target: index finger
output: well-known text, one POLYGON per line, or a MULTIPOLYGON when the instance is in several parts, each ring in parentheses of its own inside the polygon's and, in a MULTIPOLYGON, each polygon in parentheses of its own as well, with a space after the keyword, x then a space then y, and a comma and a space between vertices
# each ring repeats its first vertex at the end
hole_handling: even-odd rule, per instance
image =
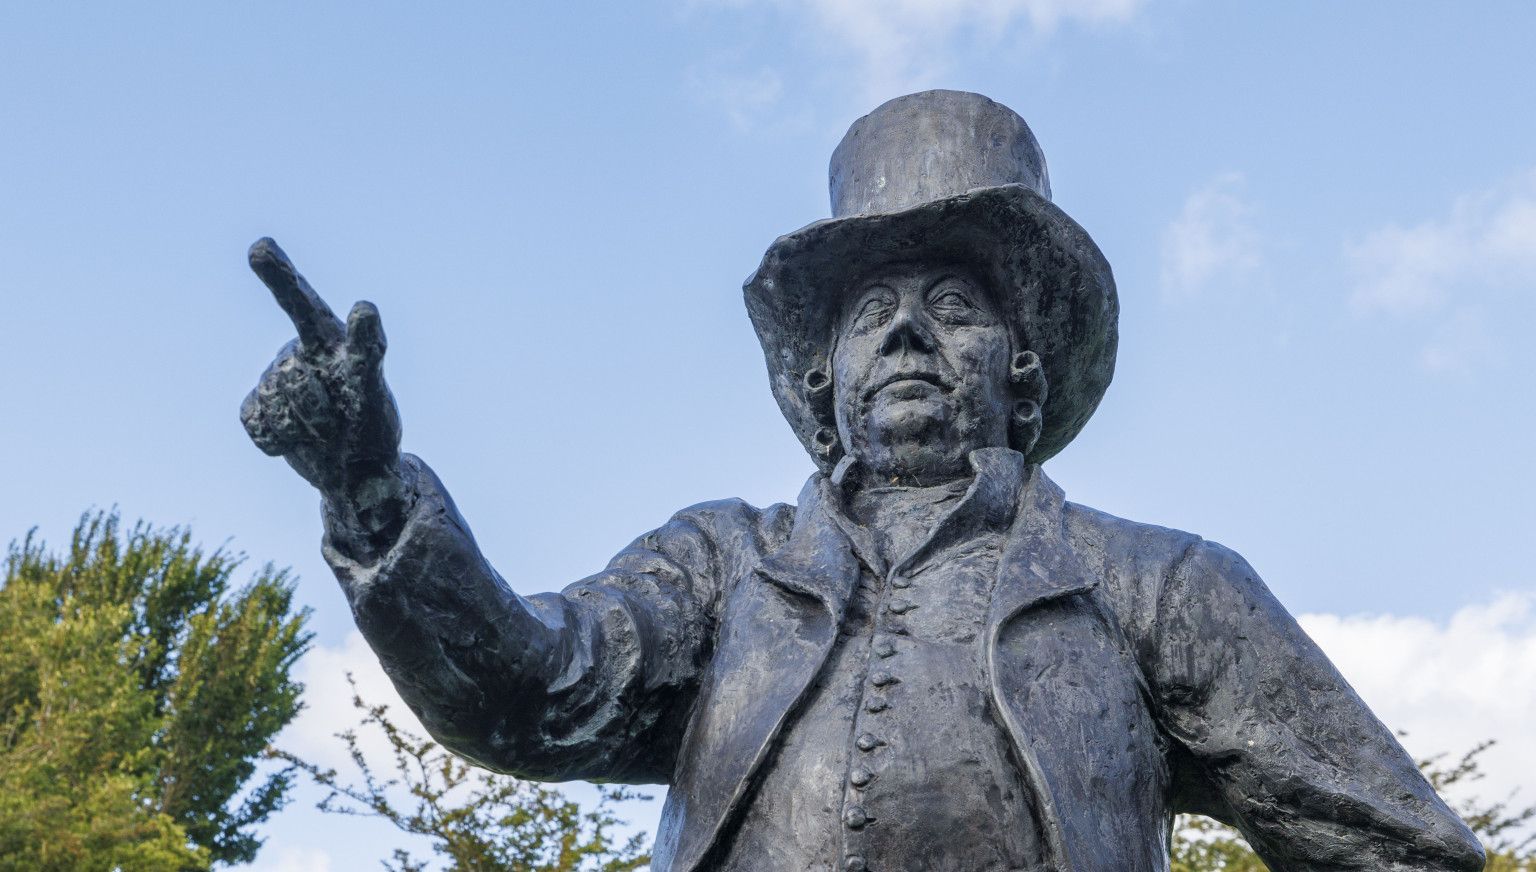
POLYGON ((302 344, 307 348, 318 350, 331 347, 342 340, 345 331, 342 323, 298 271, 284 252, 270 237, 264 237, 252 245, 248 254, 250 266, 271 292, 297 329, 302 344))

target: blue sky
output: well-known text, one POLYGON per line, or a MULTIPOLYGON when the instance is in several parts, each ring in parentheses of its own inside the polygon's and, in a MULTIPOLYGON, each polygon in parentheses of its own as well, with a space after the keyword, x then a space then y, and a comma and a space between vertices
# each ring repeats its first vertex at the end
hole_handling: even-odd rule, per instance
MULTIPOLYGON (((521 592, 554 589, 595 570, 630 539, 692 502, 736 494, 759 504, 793 499, 811 466, 774 406, 738 288, 774 237, 826 215, 825 162, 849 122, 884 99, 928 86, 979 90, 1025 115, 1047 153, 1056 200, 1094 235, 1116 270, 1123 312, 1118 375, 1093 423, 1047 469, 1073 499, 1117 514, 1195 531, 1242 551, 1389 721, 1406 721, 1426 752, 1517 729, 1536 715, 1536 574, 1524 549, 1536 521, 1531 328, 1536 327, 1536 72, 1528 51, 1536 10, 1521 3, 1231 4, 1193 0, 661 0, 629 4, 5 4, 0 15, 0 371, 6 375, 0 418, 0 534, 63 540, 81 510, 106 505, 296 569, 318 633, 308 726, 293 741, 318 750, 335 718, 335 671, 368 665, 320 554, 317 499, 285 466, 250 447, 237 421, 238 403, 292 329, 243 260, 248 243, 273 234, 338 310, 363 297, 379 304, 391 345, 386 367, 405 419, 405 445, 441 473, 492 560, 521 592)), ((365 823, 323 818, 297 802, 270 826, 269 868, 372 870, 392 838, 365 823)), ((1507 748, 1499 783, 1536 782, 1536 756, 1507 748)))

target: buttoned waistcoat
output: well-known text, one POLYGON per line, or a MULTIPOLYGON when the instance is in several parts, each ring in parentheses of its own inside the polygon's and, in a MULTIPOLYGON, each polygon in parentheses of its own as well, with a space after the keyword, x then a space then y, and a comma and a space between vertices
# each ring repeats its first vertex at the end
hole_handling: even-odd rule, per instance
MULTIPOLYGON (((1156 872, 1167 869, 1170 817, 1179 810, 1205 813, 1238 826, 1271 868, 1279 870, 1481 870, 1482 854, 1473 836, 1431 789, 1398 744, 1237 554, 1191 534, 1127 521, 1070 503, 1040 469, 1006 448, 973 453, 974 488, 1002 488, 1018 506, 1001 554, 985 631, 993 715, 1006 731, 1038 813, 1052 868, 1061 872, 1156 872)), ((418 499, 395 546, 371 565, 352 561, 345 543, 328 538, 326 550, 363 632, 404 699, 439 742, 488 768, 541 780, 589 780, 670 785, 652 862, 657 872, 706 870, 752 792, 754 781, 831 649, 859 568, 847 537, 828 516, 828 480, 814 475, 795 507, 754 508, 736 499, 694 506, 623 550, 604 571, 555 594, 520 597, 489 566, 439 482, 412 457, 418 499)))

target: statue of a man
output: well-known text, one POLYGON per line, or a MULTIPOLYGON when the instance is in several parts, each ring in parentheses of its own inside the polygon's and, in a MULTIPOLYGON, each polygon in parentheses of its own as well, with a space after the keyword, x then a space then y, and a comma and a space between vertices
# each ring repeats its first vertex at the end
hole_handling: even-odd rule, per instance
POLYGON ((1027 125, 1009 109, 976 94, 936 90, 891 100, 854 124, 831 159, 833 216, 776 240, 744 290, 779 405, 818 466, 795 504, 758 509, 735 499, 689 507, 620 552, 603 571, 554 594, 519 597, 487 562, 443 486, 420 459, 399 453, 399 419, 380 370, 385 343, 376 308, 360 302, 342 325, 268 239, 252 248, 252 264, 299 329, 243 407, 244 424, 263 451, 282 456, 324 495, 325 550, 363 632, 406 702, 441 743, 485 767, 532 779, 669 784, 653 867, 657 872, 832 870, 1135 872, 1167 870, 1171 815, 1196 811, 1236 825, 1275 870, 1481 870, 1477 840, 1436 795, 1395 740, 1236 553, 1192 534, 1128 521, 1067 502, 1039 465, 1064 447, 1089 419, 1113 375, 1118 301, 1109 265, 1085 231, 1051 203, 1044 157, 1027 125))

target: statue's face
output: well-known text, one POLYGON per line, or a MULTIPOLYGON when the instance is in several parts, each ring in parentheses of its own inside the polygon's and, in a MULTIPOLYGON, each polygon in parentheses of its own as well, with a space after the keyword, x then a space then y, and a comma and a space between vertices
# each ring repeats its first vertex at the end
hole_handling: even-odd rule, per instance
POLYGON ((844 449, 858 459, 874 480, 911 484, 934 483, 969 474, 967 456, 977 448, 1008 445, 1010 336, 992 296, 975 276, 962 268, 908 265, 883 269, 861 284, 840 316, 831 365, 837 426, 844 449))

